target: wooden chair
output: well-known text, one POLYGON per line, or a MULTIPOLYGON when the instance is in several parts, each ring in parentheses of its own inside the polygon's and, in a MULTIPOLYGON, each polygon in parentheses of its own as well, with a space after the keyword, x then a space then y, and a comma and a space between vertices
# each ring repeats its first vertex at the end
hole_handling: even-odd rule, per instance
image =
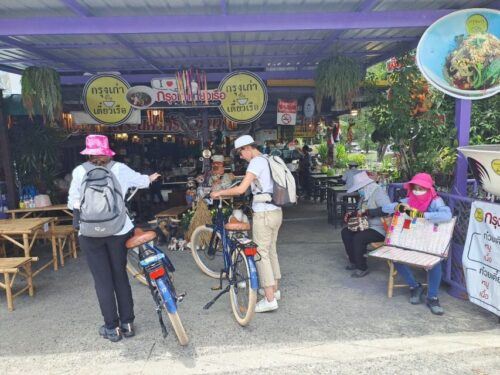
MULTIPOLYGON (((393 288, 409 287, 407 284, 395 284, 395 280, 398 273, 396 269, 392 260, 386 260, 389 267, 389 274, 387 288, 387 294, 388 298, 392 298, 393 294, 393 288)), ((387 232, 392 220, 392 216, 388 216, 386 217, 382 217, 381 220, 384 226, 385 231, 387 232)), ((369 244, 370 248, 370 251, 374 250, 384 245, 384 242, 375 242, 369 244)), ((427 284, 422 283, 422 286, 427 286, 427 284)))
POLYGON ((37 261, 38 257, 18 257, 14 258, 0 258, 0 274, 3 274, 4 278, 4 283, 0 282, 0 287, 6 291, 7 305, 9 312, 14 310, 13 300, 20 294, 28 290, 30 296, 34 296, 34 288, 32 279, 31 264, 32 261, 37 261), (25 287, 13 294, 12 287, 18 273, 19 274, 26 278, 27 284, 25 287))

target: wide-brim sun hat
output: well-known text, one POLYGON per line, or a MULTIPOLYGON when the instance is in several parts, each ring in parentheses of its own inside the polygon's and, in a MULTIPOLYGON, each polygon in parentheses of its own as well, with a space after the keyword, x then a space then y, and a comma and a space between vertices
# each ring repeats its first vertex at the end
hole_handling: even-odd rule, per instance
POLYGON ((352 193, 358 190, 371 183, 375 182, 374 180, 370 178, 366 172, 367 171, 363 171, 353 176, 353 182, 351 187, 347 191, 348 194, 352 193))
POLYGON ((433 182, 432 176, 426 173, 418 173, 408 182, 404 183, 403 187, 408 190, 410 187, 410 185, 417 185, 427 189, 431 189, 434 185, 434 180, 433 182))
POLYGON ((86 148, 79 153, 83 155, 106 156, 114 156, 116 153, 109 148, 109 142, 107 136, 91 134, 86 137, 86 148))

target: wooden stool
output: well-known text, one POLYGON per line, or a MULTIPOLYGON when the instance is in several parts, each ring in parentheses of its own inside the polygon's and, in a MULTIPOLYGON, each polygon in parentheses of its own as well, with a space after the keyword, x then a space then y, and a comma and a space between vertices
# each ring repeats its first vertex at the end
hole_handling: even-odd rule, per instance
POLYGON ((15 297, 27 290, 29 291, 29 296, 34 296, 34 290, 32 278, 31 265, 31 261, 37 261, 38 257, 21 257, 17 258, 4 258, 0 259, 0 274, 4 274, 4 283, 0 283, 0 287, 6 291, 7 305, 9 311, 14 311, 13 301, 15 297), (26 286, 14 294, 12 294, 12 287, 15 279, 18 273, 26 278, 27 282, 27 286, 26 286), (24 272, 20 270, 23 268, 24 272))
MULTIPOLYGON (((75 230, 72 225, 55 225, 53 230, 43 234, 41 237, 44 238, 49 238, 53 235, 55 236, 57 243, 57 252, 58 252, 61 266, 64 266, 64 258, 69 256, 73 256, 73 258, 77 258, 77 250, 75 230), (67 247, 67 253, 64 252, 67 247)), ((57 262, 57 254, 55 256, 57 262)))

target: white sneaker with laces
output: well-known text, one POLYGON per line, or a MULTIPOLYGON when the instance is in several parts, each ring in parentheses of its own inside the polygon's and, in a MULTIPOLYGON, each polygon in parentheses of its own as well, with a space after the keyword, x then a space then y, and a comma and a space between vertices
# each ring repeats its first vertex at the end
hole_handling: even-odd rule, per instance
MULTIPOLYGON (((280 291, 281 290, 278 290, 274 292, 275 299, 279 301, 281 296, 280 291)), ((263 288, 259 288, 258 290, 258 294, 261 296, 265 296, 265 292, 263 288)))
POLYGON ((256 305, 255 310, 256 313, 261 313, 266 312, 273 311, 278 309, 278 304, 276 298, 272 301, 270 302, 265 298, 261 299, 256 305))

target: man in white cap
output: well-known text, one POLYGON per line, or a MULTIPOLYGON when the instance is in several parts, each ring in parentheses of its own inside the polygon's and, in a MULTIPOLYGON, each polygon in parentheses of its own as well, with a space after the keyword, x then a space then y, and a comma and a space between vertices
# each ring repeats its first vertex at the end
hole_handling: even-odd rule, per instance
POLYGON ((276 246, 278 234, 282 221, 282 209, 272 203, 273 183, 268 162, 258 149, 253 138, 248 134, 235 139, 235 150, 241 158, 249 162, 245 176, 241 183, 236 187, 211 193, 212 199, 221 196, 235 196, 244 194, 250 186, 254 197, 252 205, 253 213, 253 241, 257 244, 261 260, 256 263, 259 276, 259 282, 263 289, 260 293, 264 294, 264 298, 256 304, 255 312, 264 312, 276 310, 278 306, 277 302, 280 298, 280 292, 278 288, 278 283, 281 278, 276 246))
POLYGON ((365 170, 353 176, 352 186, 346 191, 349 193, 358 192, 360 196, 357 213, 368 215, 368 229, 357 231, 353 231, 346 227, 341 231, 341 235, 350 264, 345 269, 353 272, 350 277, 358 278, 366 276, 369 272, 367 266, 365 255, 368 243, 384 241, 385 235, 385 230, 380 217, 385 215, 381 208, 391 203, 387 193, 373 180, 368 175, 365 170))

